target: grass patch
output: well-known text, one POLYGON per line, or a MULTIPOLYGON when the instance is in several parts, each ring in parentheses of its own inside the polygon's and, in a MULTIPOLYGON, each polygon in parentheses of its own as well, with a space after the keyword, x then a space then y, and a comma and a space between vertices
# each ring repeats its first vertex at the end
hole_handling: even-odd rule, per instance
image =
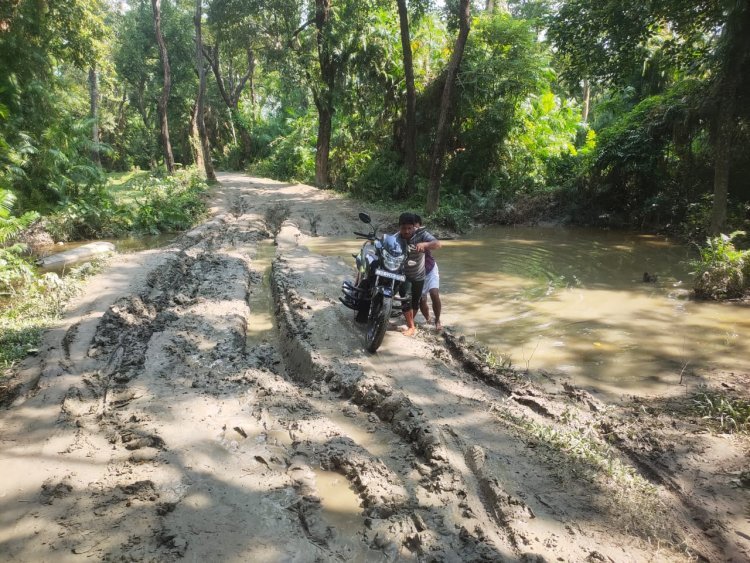
POLYGON ((714 429, 726 433, 750 433, 750 400, 730 397, 725 394, 714 391, 705 390, 696 394, 692 399, 692 410, 704 420, 714 429))
POLYGON ((549 424, 541 423, 527 416, 513 413, 508 409, 498 405, 493 411, 499 419, 518 432, 520 436, 537 454, 554 468, 559 479, 564 482, 573 482, 580 485, 588 482, 591 495, 589 501, 593 508, 606 515, 620 528, 657 544, 681 549, 682 540, 669 525, 668 508, 659 496, 659 489, 640 475, 636 468, 622 460, 616 451, 600 436, 597 422, 581 422, 574 411, 566 410, 561 417, 562 424, 549 424))
POLYGON ((150 172, 135 169, 127 172, 115 172, 107 174, 107 190, 111 193, 114 198, 116 203, 120 205, 127 205, 134 204, 138 195, 140 194, 140 185, 150 177, 150 172))
POLYGON ((95 260, 73 269, 63 278, 51 273, 41 276, 17 291, 14 295, 0 302, 0 366, 1 380, 10 375, 16 364, 39 346, 42 332, 51 327, 54 322, 59 319, 64 308, 68 301, 80 292, 84 280, 101 270, 104 260, 95 260))

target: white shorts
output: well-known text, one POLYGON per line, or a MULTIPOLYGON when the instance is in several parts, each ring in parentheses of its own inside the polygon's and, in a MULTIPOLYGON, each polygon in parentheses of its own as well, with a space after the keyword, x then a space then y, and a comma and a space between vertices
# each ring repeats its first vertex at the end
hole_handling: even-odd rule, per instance
POLYGON ((438 266, 439 265, 435 264, 434 268, 428 273, 426 275, 422 292, 422 297, 424 297, 428 294, 431 289, 439 289, 439 275, 438 266))

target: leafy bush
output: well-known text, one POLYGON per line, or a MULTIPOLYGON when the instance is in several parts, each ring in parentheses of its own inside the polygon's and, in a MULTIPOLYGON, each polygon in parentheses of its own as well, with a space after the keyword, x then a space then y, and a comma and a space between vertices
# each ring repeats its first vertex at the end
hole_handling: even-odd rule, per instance
POLYGON ((17 244, 9 247, 0 248, 0 295, 4 295, 15 294, 18 288, 27 285, 34 279, 35 275, 31 265, 22 257, 25 250, 23 245, 17 244))
POLYGON ((254 164, 250 168, 252 172, 282 180, 288 180, 311 181, 315 176, 315 122, 313 116, 309 114, 289 121, 287 125, 288 129, 285 134, 278 137, 269 145, 270 155, 254 164))
POLYGON ((433 214, 427 217, 427 222, 431 225, 435 225, 446 228, 459 233, 467 231, 471 223, 471 214, 466 199, 448 195, 450 196, 445 197, 438 210, 433 214))
POLYGON ((697 394, 693 401, 694 408, 702 418, 717 426, 721 432, 750 432, 750 402, 743 399, 730 397, 724 394, 707 390, 697 394))
POLYGON ((142 195, 135 197, 135 209, 131 211, 133 229, 137 231, 152 234, 157 234, 161 232, 170 232, 188 229, 206 212, 206 205, 202 197, 207 188, 206 183, 195 172, 183 171, 174 175, 161 178, 153 177, 138 181, 137 190, 142 195))
POLYGON ((19 217, 14 217, 11 213, 11 211, 16 199, 13 193, 7 190, 0 188, 0 245, 4 244, 10 239, 28 226, 39 217, 38 213, 32 212, 28 212, 19 217))
POLYGON ((700 248, 700 259, 692 264, 697 268, 694 289, 696 297, 703 299, 712 299, 735 298, 743 296, 750 288, 750 250, 737 250, 731 241, 737 237, 746 233, 740 231, 736 231, 728 235, 722 234, 716 237, 707 239, 706 246, 700 248))
POLYGON ((45 221, 47 229, 55 240, 62 241, 77 240, 120 236, 130 229, 132 225, 129 208, 118 204, 103 184, 81 191, 75 198, 65 201, 58 210, 46 217, 45 221))
POLYGON ((22 257, 26 249, 22 244, 6 245, 12 238, 38 218, 38 213, 28 212, 20 217, 14 217, 11 212, 16 197, 9 191, 0 188, 0 293, 5 295, 10 294, 15 294, 17 289, 29 283, 34 277, 34 273, 29 263, 22 257))
POLYGON ((183 170, 172 176, 153 175, 145 177, 137 177, 130 182, 128 193, 132 200, 120 204, 107 186, 102 185, 83 192, 78 198, 67 202, 57 211, 46 218, 47 229, 56 240, 79 240, 121 236, 128 232, 137 232, 153 234, 183 230, 191 227, 205 212, 206 208, 202 196, 207 187, 195 171, 183 170))
POLYGON ((79 291, 83 279, 97 272, 100 263, 95 261, 73 269, 63 279, 52 273, 35 278, 24 286, 19 287, 12 300, 0 300, 0 373, 7 372, 18 361, 39 345, 41 334, 62 312, 64 304, 79 291))

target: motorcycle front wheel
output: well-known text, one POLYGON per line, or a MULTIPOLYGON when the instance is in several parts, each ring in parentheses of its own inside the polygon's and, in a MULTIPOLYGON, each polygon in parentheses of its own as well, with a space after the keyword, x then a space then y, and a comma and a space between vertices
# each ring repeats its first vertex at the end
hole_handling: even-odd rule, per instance
POLYGON ((379 294, 374 297, 368 320, 366 336, 366 349, 370 352, 375 352, 382 343, 391 313, 392 305, 392 298, 379 294))

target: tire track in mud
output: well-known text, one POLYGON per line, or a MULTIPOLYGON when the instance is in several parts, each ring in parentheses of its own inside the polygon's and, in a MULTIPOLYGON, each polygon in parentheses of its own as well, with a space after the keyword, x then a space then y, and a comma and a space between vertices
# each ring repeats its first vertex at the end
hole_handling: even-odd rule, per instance
MULTIPOLYGON (((290 223, 280 240, 292 241, 274 264, 273 275, 279 325, 286 361, 303 384, 322 380, 342 396, 391 426, 394 432, 413 445, 414 451, 424 465, 425 484, 444 493, 443 503, 454 503, 453 524, 462 542, 446 541, 461 557, 486 556, 507 559, 540 557, 544 558, 633 560, 657 557, 664 560, 715 559, 724 551, 724 543, 707 541, 691 520, 691 512, 671 490, 647 484, 649 475, 639 476, 640 464, 630 465, 631 452, 620 452, 605 440, 608 408, 585 391, 566 385, 551 395, 512 370, 490 368, 481 358, 481 353, 446 331, 444 345, 427 337, 427 363, 432 364, 434 378, 454 377, 480 399, 473 398, 476 413, 491 412, 496 434, 505 438, 487 450, 475 442, 477 433, 456 432, 451 424, 441 424, 444 408, 423 409, 408 393, 395 390, 382 376, 385 369, 377 367, 379 354, 363 360, 362 345, 357 337, 345 339, 351 352, 320 337, 334 322, 355 326, 345 315, 329 313, 335 291, 310 290, 311 283, 326 284, 327 276, 313 280, 304 271, 317 268, 297 249, 295 227, 290 223), (482 524, 473 528, 467 525, 475 515, 482 524), (626 485, 634 474, 642 484, 626 485), (653 540, 662 543, 655 553, 650 545, 653 540), (480 548, 466 550, 469 543, 480 548)), ((411 540, 405 543, 419 558, 432 557, 429 550, 420 549, 419 542, 411 540)), ((319 256, 318 272, 332 272, 331 260, 319 256)), ((387 336, 385 345, 401 336, 387 336)))
MULTIPOLYGON (((18 429, 41 412, 52 413, 28 447, 5 448, 10 456, 39 458, 38 481, 0 504, 15 510, 3 512, 2 523, 13 522, 12 533, 0 532, 0 548, 20 560, 123 560, 396 561, 688 560, 677 548, 695 529, 666 513, 675 505, 658 490, 653 516, 679 528, 667 547, 655 549, 643 540, 626 501, 611 483, 591 476, 601 469, 577 451, 605 444, 607 408, 586 392, 570 387, 551 395, 515 372, 487 367, 482 352, 448 332, 443 339, 425 333, 412 341, 390 331, 378 355, 365 354, 350 312, 337 304, 339 286, 350 266, 306 252, 301 226, 313 216, 320 234, 353 230, 343 217, 346 206, 317 189, 224 175, 225 212, 182 237, 148 273, 143 284, 113 303, 99 319, 78 320, 60 334, 60 358, 46 357, 41 389, 16 414, 18 429), (279 228, 271 278, 277 335, 259 341, 249 337, 249 296, 263 290, 257 246, 279 228), (290 214, 280 227, 264 220, 267 208, 287 205, 290 214), (352 495, 346 506, 330 506, 331 497, 352 495), (547 447, 564 439, 575 430, 562 449, 547 447), (48 399, 60 396, 57 413, 48 399)), ((691 542, 712 560, 718 552, 699 538, 691 542)))

